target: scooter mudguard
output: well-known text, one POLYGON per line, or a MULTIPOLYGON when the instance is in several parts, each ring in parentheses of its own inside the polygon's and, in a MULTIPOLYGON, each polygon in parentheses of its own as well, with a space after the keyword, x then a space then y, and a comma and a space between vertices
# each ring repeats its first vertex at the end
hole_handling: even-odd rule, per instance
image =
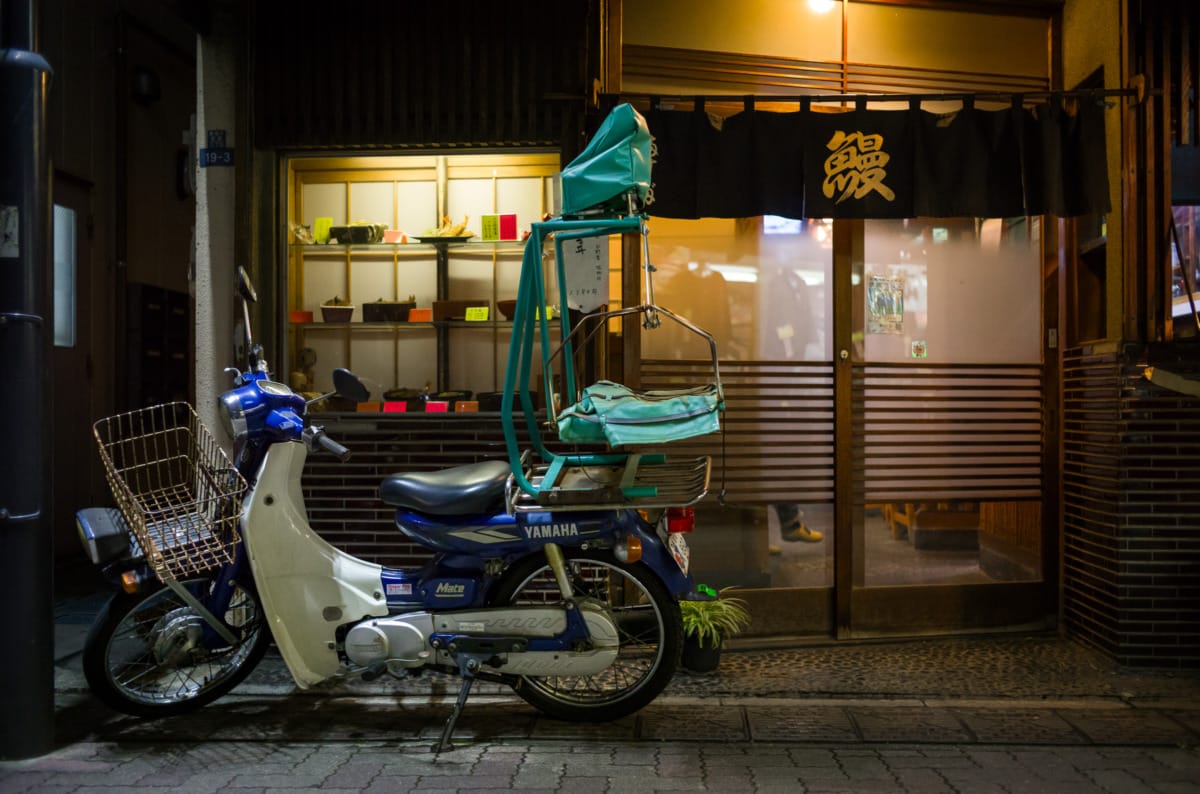
POLYGON ((269 449, 243 513, 244 540, 263 607, 279 650, 298 686, 305 689, 335 674, 339 668, 335 632, 339 625, 369 616, 383 616, 389 612, 381 583, 382 568, 342 552, 319 537, 308 525, 300 483, 307 452, 302 442, 273 444, 269 449))

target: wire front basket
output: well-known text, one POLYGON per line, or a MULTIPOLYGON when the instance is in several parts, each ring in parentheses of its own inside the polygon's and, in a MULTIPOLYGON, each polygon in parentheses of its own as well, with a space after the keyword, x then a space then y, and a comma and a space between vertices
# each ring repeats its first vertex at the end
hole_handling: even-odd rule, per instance
POLYGON ((152 570, 163 583, 232 563, 240 536, 237 530, 246 483, 188 403, 177 402, 154 406, 100 420, 93 427, 112 494, 152 570))

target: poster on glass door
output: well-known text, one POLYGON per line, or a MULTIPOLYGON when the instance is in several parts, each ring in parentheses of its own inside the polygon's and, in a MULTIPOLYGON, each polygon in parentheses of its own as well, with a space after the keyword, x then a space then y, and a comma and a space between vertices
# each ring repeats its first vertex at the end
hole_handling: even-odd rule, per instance
POLYGON ((904 282, 902 278, 881 276, 870 276, 868 281, 867 300, 867 334, 902 334, 904 314, 904 282))

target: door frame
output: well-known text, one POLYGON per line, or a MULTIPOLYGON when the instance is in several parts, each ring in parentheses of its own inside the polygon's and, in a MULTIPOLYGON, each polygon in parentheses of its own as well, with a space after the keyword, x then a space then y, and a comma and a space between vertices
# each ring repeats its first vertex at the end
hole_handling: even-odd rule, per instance
MULTIPOLYGON (((1047 449, 1055 443, 1042 422, 1042 529, 1041 534, 1042 580, 1034 582, 996 582, 984 584, 861 586, 865 567, 865 545, 859 542, 864 519, 860 485, 855 479, 854 408, 853 395, 855 367, 862 363, 855 354, 854 329, 865 327, 865 284, 862 276, 865 263, 865 220, 840 218, 833 223, 832 314, 833 319, 835 471, 833 633, 838 640, 892 635, 1042 629, 1053 627, 1056 614, 1057 582, 1046 565, 1058 557, 1051 553, 1056 524, 1047 523, 1046 516, 1057 516, 1057 489, 1046 486, 1055 476, 1046 463, 1056 457, 1047 449)), ((1043 355, 1043 418, 1057 402, 1056 367, 1046 362, 1054 357, 1046 350, 1043 355)), ((1057 317, 1057 293, 1046 289, 1054 280, 1043 276, 1042 318, 1057 317)), ((1041 223, 1043 274, 1047 253, 1057 242, 1046 238, 1051 232, 1041 223)))
MULTIPOLYGON (((92 184, 63 173, 54 173, 51 205, 69 208, 76 213, 75 268, 75 344, 70 348, 56 346, 51 339, 50 374, 52 497, 50 501, 51 522, 56 558, 79 551, 73 517, 77 510, 95 502, 93 468, 98 471, 98 461, 89 449, 81 472, 81 448, 89 443, 94 401, 92 310, 93 272, 91 259, 92 215, 92 184)), ((52 296, 55 278, 52 249, 49 278, 52 296)), ((53 307, 50 312, 50 334, 53 338, 55 311, 53 307)))

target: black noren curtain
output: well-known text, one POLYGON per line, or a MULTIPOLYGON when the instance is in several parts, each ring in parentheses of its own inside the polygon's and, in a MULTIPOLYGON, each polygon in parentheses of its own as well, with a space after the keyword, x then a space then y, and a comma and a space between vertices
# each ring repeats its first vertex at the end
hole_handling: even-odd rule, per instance
POLYGON ((979 110, 969 101, 956 113, 934 114, 915 107, 900 111, 857 108, 842 112, 818 112, 806 107, 786 114, 750 108, 722 120, 706 112, 702 101, 688 111, 652 109, 645 115, 655 142, 652 215, 677 218, 746 217, 768 214, 790 217, 880 218, 935 217, 1003 217, 1050 214, 1066 217, 1110 211, 1102 104, 1090 100, 1064 103, 1061 97, 1031 108, 1022 108, 1019 96, 1007 110, 979 110))

